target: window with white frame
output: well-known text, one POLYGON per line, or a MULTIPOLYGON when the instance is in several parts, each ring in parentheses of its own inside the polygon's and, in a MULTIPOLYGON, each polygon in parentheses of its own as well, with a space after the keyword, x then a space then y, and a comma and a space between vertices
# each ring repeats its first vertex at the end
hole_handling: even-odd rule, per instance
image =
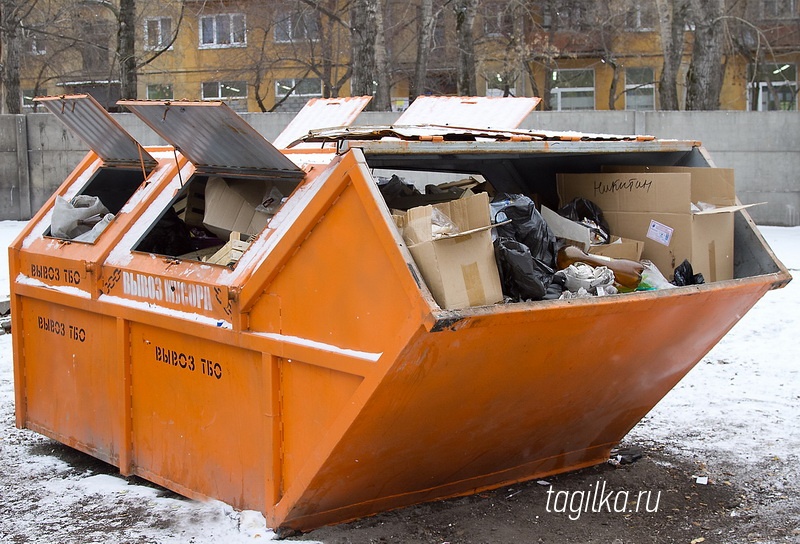
POLYGON ((322 97, 322 80, 318 78, 289 78, 276 80, 275 95, 275 99, 279 106, 275 109, 278 111, 299 111, 307 102, 310 98, 322 97))
POLYGON ((169 17, 159 17, 157 18, 149 18, 145 20, 145 48, 151 50, 164 49, 172 38, 172 19, 169 17))
POLYGON ((219 100, 242 99, 247 98, 247 85, 246 81, 216 81, 212 82, 204 82, 202 85, 202 100, 219 100))
POLYGON ((146 96, 148 100, 173 100, 174 96, 172 84, 159 84, 148 84, 146 90, 146 96))
POLYGON ((748 109, 753 111, 798 110, 798 96, 797 65, 790 63, 777 64, 766 63, 757 65, 749 65, 749 76, 748 109))
POLYGON ((551 99, 551 108, 556 111, 577 110, 595 110, 594 69, 568 69, 566 70, 554 70, 552 74, 551 99))
MULTIPOLYGON (((505 96, 506 88, 511 86, 503 79, 503 74, 497 73, 486 76, 486 96, 495 97, 501 97, 505 96)), ((513 93, 514 88, 510 88, 510 92, 513 93)))
POLYGON ((631 110, 650 111, 655 110, 655 87, 654 72, 653 68, 645 67, 631 67, 625 69, 625 110, 631 110))
POLYGON ((762 0, 761 7, 761 12, 762 18, 769 19, 785 19, 797 17, 796 6, 796 0, 762 0))
POLYGON ((285 13, 276 21, 274 29, 274 36, 275 42, 284 43, 312 41, 318 40, 320 36, 320 24, 318 14, 314 11, 307 10, 303 11, 294 11, 285 13))
POLYGON ((227 47, 242 47, 246 45, 246 24, 245 15, 240 13, 233 14, 220 14, 200 17, 200 48, 227 47))
POLYGON ((513 15, 511 11, 512 4, 495 0, 482 3, 482 15, 484 30, 484 34, 489 37, 508 36, 513 35, 513 15))
POLYGON ((648 31, 657 27, 657 20, 658 22, 655 0, 636 0, 627 11, 626 16, 626 25, 627 29, 635 31, 648 31))
MULTIPOLYGON (((36 110, 37 103, 32 100, 38 95, 34 89, 23 89, 21 95, 22 105, 24 112, 31 112, 36 110)), ((38 94, 45 94, 43 91, 38 94)))

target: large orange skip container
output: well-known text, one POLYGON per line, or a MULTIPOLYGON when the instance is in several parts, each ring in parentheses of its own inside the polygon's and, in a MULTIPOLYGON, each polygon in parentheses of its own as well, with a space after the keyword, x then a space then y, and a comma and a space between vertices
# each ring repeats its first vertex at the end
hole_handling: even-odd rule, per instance
MULTIPOLYGON (((222 103, 126 102, 129 107, 169 143, 162 147, 141 147, 87 95, 42 100, 92 149, 10 248, 17 425, 38 432, 189 497, 219 499, 239 508, 263 511, 270 527, 304 530, 419 502, 460 495, 604 462, 615 445, 683 377, 768 290, 784 286, 790 278, 743 209, 735 213, 734 279, 674 289, 583 299, 529 302, 443 310, 432 297, 375 183, 375 169, 482 173, 499 188, 513 187, 553 193, 557 171, 594 171, 606 164, 714 166, 698 142, 537 134, 530 131, 407 127, 317 132, 319 141, 278 150, 222 103), (205 188, 206 205, 215 176, 248 184, 269 182, 288 198, 265 227, 260 228, 236 264, 227 266, 183 258, 166 248, 148 249, 147 237, 183 203, 185 220, 205 188), (56 199, 99 195, 114 217, 93 243, 52 236, 56 199)), ((344 109, 334 123, 349 124, 365 102, 328 102, 344 109)))

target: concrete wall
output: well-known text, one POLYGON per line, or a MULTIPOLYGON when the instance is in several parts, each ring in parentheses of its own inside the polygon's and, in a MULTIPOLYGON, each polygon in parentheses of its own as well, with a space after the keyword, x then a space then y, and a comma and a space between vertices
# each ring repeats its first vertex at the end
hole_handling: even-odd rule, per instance
MULTIPOLYGON (((800 226, 800 114, 788 112, 652 112, 593 111, 589 112, 538 112, 531 114, 521 127, 526 128, 621 134, 647 134, 662 138, 701 140, 717 166, 735 168, 737 192, 743 203, 766 202, 749 210, 753 218, 761 225, 800 226)), ((38 210, 85 155, 87 147, 51 114, 0 115, 0 219, 9 220, 27 219, 38 210)), ((242 116, 268 139, 273 140, 294 115, 283 113, 271 114, 249 113, 242 116)), ((115 119, 143 145, 157 145, 165 143, 132 114, 114 114, 115 119)), ((364 112, 357 120, 357 124, 391 124, 398 114, 364 112)))

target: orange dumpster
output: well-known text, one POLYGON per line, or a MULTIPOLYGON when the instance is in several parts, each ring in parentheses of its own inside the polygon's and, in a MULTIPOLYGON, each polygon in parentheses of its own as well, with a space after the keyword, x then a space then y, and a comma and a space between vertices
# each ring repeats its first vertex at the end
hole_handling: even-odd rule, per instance
MULTIPOLYGON (((557 174, 594 172, 613 165, 714 167, 699 142, 619 137, 584 138, 516 129, 516 121, 500 127, 418 125, 301 130, 303 146, 273 146, 221 102, 122 102, 162 137, 169 145, 143 148, 86 95, 41 100, 92 149, 9 248, 17 423, 189 497, 220 499, 238 508, 261 510, 272 528, 305 530, 415 503, 466 494, 601 463, 626 434, 768 290, 782 287, 791 279, 741 206, 732 211, 733 277, 691 286, 597 297, 443 307, 438 304, 376 183, 377 172, 444 172, 483 177, 500 190, 536 193, 543 202, 557 200, 557 174), (59 208, 81 196, 109 201, 107 226, 90 242, 55 234, 59 208)), ((355 117, 349 108, 339 122, 346 125, 355 117)))

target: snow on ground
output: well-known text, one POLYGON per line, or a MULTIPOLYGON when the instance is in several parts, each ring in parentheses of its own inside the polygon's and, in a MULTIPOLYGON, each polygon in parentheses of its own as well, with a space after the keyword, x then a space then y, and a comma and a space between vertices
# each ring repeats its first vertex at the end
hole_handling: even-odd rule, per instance
MULTIPOLYGON (((797 349, 800 315, 800 281, 796 280, 783 289, 769 292, 734 328, 630 434, 625 442, 658 444, 681 455, 701 459, 710 472, 732 466, 739 467, 762 466, 758 474, 773 474, 776 481, 761 484, 773 497, 784 498, 796 488, 800 445, 800 367, 797 349)), ((32 432, 15 428, 11 335, 0 336, 0 542, 79 542, 83 543, 188 542, 260 542, 276 538, 260 513, 236 510, 218 501, 196 502, 145 484, 115 476, 113 470, 99 471, 82 460, 73 464, 64 460, 66 448, 55 454, 57 444, 32 432), (76 532, 74 525, 76 519, 82 520, 82 529, 76 532)), ((761 231, 783 263, 796 277, 800 266, 800 228, 761 227, 761 231)), ((6 247, 21 229, 23 222, 0 222, 0 246, 6 247)), ((8 270, 5 251, 0 260, 0 299, 8 295, 8 270)))

